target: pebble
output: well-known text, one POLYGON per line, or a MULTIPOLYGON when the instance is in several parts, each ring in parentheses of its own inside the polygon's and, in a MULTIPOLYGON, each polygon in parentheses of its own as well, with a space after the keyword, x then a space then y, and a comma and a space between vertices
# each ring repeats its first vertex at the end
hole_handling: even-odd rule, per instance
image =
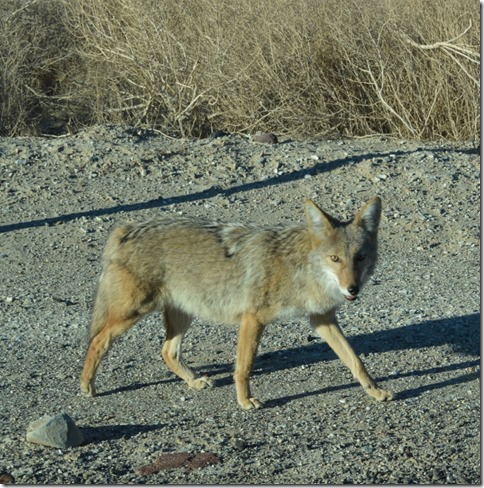
POLYGON ((234 446, 237 450, 241 450, 245 448, 245 443, 243 439, 237 438, 234 442, 234 446))

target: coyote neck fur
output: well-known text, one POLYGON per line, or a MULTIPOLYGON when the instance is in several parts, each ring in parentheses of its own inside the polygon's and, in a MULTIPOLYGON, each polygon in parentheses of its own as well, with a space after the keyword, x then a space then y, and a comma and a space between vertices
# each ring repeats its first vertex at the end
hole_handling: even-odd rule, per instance
MULTIPOLYGON (((289 295, 285 297, 277 318, 289 318, 306 316, 316 314, 323 314, 341 305, 344 301, 340 291, 333 281, 327 277, 324 262, 324 256, 314 248, 311 234, 306 227, 296 227, 282 232, 278 255, 281 260, 282 267, 286 270, 287 277, 291 285, 289 295)), ((274 279, 276 283, 278 278, 276 273, 274 279)))

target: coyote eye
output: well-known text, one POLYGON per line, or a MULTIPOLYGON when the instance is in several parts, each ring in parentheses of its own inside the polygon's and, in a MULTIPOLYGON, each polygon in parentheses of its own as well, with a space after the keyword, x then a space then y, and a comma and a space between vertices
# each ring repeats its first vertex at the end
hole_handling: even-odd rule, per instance
POLYGON ((366 258, 366 254, 362 253, 361 253, 356 256, 356 260, 362 262, 360 261, 364 261, 366 258))
POLYGON ((330 258, 333 262, 337 262, 341 259, 339 257, 335 255, 331 255, 330 258))

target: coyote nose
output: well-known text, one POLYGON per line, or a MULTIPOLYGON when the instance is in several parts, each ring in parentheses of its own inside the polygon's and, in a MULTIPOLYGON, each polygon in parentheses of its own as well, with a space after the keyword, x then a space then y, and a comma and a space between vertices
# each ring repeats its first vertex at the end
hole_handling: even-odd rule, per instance
POLYGON ((359 287, 355 285, 348 288, 348 292, 353 296, 356 296, 359 292, 359 287))

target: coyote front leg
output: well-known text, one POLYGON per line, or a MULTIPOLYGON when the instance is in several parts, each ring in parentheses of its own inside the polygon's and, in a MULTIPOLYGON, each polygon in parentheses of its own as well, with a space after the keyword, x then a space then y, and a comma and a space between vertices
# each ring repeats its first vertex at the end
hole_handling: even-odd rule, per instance
POLYGON ((353 375, 359 382, 368 395, 379 401, 391 400, 394 396, 392 392, 384 390, 378 388, 376 383, 368 373, 364 365, 351 346, 338 325, 335 313, 336 312, 332 311, 324 315, 318 315, 312 316, 310 320, 312 326, 315 330, 328 344, 342 361, 350 370, 353 375))
POLYGON ((239 332, 236 366, 234 376, 236 387, 238 404, 244 409, 257 409, 262 407, 262 402, 251 396, 249 382, 249 378, 257 352, 259 343, 264 327, 253 314, 247 313, 243 315, 239 332))

